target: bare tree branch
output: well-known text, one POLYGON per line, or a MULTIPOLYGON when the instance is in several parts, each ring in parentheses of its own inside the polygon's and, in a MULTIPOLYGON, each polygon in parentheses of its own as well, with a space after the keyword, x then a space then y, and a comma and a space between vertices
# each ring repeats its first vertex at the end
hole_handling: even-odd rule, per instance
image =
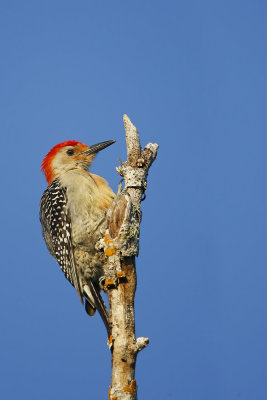
POLYGON ((108 211, 107 220, 107 228, 105 236, 98 245, 103 248, 106 256, 104 288, 107 292, 110 306, 110 322, 112 335, 109 339, 109 344, 112 354, 112 374, 109 400, 137 400, 137 387, 135 377, 135 365, 138 352, 148 345, 149 339, 143 337, 136 339, 135 334, 134 301, 137 280, 136 276, 135 259, 139 250, 139 230, 141 219, 141 213, 140 206, 142 198, 147 187, 147 177, 148 171, 157 154, 158 145, 150 143, 142 150, 140 144, 139 135, 137 129, 125 114, 123 118, 126 136, 127 152, 127 161, 117 168, 118 173, 123 177, 125 184, 124 190, 119 193, 108 211))

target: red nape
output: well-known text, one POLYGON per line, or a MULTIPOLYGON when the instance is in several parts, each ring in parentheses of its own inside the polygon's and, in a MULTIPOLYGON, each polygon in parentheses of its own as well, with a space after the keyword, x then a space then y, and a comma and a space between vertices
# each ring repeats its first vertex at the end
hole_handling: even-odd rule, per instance
POLYGON ((45 174, 48 184, 50 184, 52 180, 53 174, 51 167, 51 162, 53 159, 56 153, 62 148, 66 146, 75 146, 79 144, 81 144, 84 146, 83 144, 75 140, 68 140, 54 146, 48 153, 43 160, 41 166, 41 171, 45 174))

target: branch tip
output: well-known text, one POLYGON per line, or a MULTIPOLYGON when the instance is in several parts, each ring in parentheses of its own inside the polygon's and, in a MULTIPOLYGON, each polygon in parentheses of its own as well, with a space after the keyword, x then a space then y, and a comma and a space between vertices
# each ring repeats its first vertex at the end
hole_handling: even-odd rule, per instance
POLYGON ((137 159, 140 158, 141 152, 140 140, 138 131, 137 129, 126 114, 124 114, 123 117, 126 138, 127 152, 128 161, 132 166, 136 166, 137 159))
POLYGON ((145 149, 149 149, 152 153, 156 153, 159 147, 160 146, 156 143, 153 143, 149 142, 145 147, 145 149))
POLYGON ((142 337, 138 337, 140 338, 137 338, 136 343, 136 348, 137 352, 139 352, 143 349, 148 346, 149 342, 149 338, 142 337))

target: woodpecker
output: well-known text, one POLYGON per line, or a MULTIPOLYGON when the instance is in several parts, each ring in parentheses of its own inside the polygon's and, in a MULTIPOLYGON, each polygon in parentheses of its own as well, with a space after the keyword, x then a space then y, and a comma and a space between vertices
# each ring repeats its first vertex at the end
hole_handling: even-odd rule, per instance
POLYGON ((96 153, 114 143, 114 139, 89 146, 74 140, 70 140, 56 145, 51 149, 42 162, 41 168, 45 175, 48 185, 42 196, 40 204, 40 221, 42 226, 43 236, 49 251, 58 263, 65 276, 76 290, 81 301, 85 300, 85 309, 90 316, 94 315, 97 308, 109 333, 108 311, 100 293, 100 281, 103 276, 103 269, 104 257, 103 252, 96 249, 95 245, 105 232, 106 212, 115 196, 105 179, 88 171, 96 153))

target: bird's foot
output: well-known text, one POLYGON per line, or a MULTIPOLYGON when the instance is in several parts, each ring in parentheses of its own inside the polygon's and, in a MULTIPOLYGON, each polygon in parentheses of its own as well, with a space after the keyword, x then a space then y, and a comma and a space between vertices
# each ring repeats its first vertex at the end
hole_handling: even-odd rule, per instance
POLYGON ((106 292, 111 289, 115 288, 119 285, 118 284, 116 277, 112 277, 114 276, 110 277, 101 277, 99 280, 100 289, 106 292))
POLYGON ((118 271, 116 274, 108 277, 101 277, 99 280, 99 284, 102 291, 106 292, 111 289, 117 288, 119 284, 128 282, 126 276, 123 271, 118 271))

